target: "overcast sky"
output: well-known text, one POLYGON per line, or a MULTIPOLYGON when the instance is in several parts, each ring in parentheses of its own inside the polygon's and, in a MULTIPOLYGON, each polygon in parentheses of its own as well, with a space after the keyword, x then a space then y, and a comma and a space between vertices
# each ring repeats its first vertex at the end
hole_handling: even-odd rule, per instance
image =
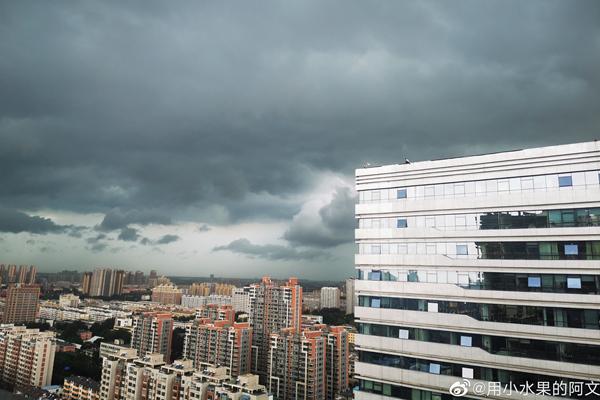
POLYGON ((175 275, 262 276, 336 279, 353 275, 353 173, 362 163, 383 164, 519 148, 589 140, 600 137, 600 2, 596 1, 309 1, 42 1, 0 1, 0 263, 35 264, 43 271, 109 266, 175 275))

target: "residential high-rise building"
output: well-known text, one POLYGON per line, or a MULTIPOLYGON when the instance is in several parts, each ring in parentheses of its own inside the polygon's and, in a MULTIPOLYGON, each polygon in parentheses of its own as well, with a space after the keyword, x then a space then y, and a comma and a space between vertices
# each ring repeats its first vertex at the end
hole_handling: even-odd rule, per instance
POLYGON ((31 285, 35 284, 36 274, 37 274, 37 270, 34 266, 20 265, 15 275, 14 274, 13 282, 15 283, 31 285))
POLYGON ((346 310, 346 314, 353 314, 354 312, 355 300, 355 290, 354 286, 355 278, 348 278, 345 282, 345 289, 346 305, 345 303, 346 310))
POLYGON ((198 307, 195 314, 196 319, 200 319, 221 320, 231 323, 235 322, 235 311, 231 305, 208 304, 198 307))
POLYGON ((259 378, 257 375, 249 374, 239 375, 236 379, 232 379, 221 383, 221 385, 215 387, 214 391, 215 395, 214 399, 227 400, 267 400, 271 398, 264 385, 259 384, 259 378))
POLYGON ((358 299, 355 314, 358 330, 355 340, 359 356, 354 370, 361 386, 356 399, 387 398, 446 398, 450 387, 457 382, 466 389, 465 398, 513 398, 506 392, 474 393, 474 388, 533 384, 534 395, 569 397, 563 388, 598 379, 600 375, 600 142, 588 142, 467 157, 358 169, 355 176, 360 203, 356 206, 358 254, 355 259, 359 278, 355 283, 358 299))
POLYGON ((82 287, 84 294, 92 296, 99 296, 108 297, 122 294, 126 275, 124 270, 113 270, 109 268, 105 268, 103 269, 97 269, 92 272, 91 279, 85 272, 83 276, 82 287), (89 290, 88 287, 88 278, 89 280, 89 290))
POLYGON ((248 289, 250 294, 250 306, 249 321, 253 329, 252 344, 253 348, 252 359, 252 369, 265 383, 267 378, 267 367, 270 345, 270 334, 285 328, 290 328, 300 331, 302 316, 302 288, 299 284, 297 278, 291 278, 283 285, 275 285, 269 277, 263 277, 261 283, 250 285, 248 289))
POLYGON ((84 295, 90 295, 91 291, 91 283, 93 275, 93 273, 91 272, 83 272, 82 277, 81 290, 84 295))
POLYGON ((153 353, 159 353, 163 355, 165 362, 170 362, 171 347, 174 321, 171 313, 150 312, 146 312, 133 316, 133 325, 131 341, 131 347, 137 350, 138 355, 142 356, 153 353))
POLYGON ((136 357, 134 349, 121 349, 119 351, 106 353, 102 356, 103 362, 100 400, 212 400, 216 399, 229 400, 265 400, 269 398, 265 387, 258 384, 258 377, 250 374, 241 375, 236 379, 227 373, 227 367, 203 364, 194 369, 191 360, 177 360, 171 364, 165 363, 160 354, 149 354, 143 357, 136 357))
POLYGON ((271 334, 270 349, 268 367, 268 388, 278 400, 306 399, 313 400, 328 399, 333 400, 337 398, 348 389, 349 369, 349 348, 346 329, 342 327, 329 327, 325 325, 315 325, 310 328, 299 331, 290 328, 271 334))
POLYGON ((41 332, 37 329, 28 329, 24 326, 0 325, 0 380, 4 385, 13 386, 27 386, 42 387, 50 384, 52 376, 56 346, 55 332, 41 332))
POLYGON ((14 285, 9 286, 6 292, 6 297, 2 317, 2 322, 6 324, 16 324, 35 321, 38 315, 39 309, 39 305, 40 287, 35 285, 12 284, 14 285))
POLYGON ((228 368, 228 373, 233 376, 249 373, 250 367, 252 344, 252 329, 249 323, 236 323, 232 321, 203 318, 195 321, 187 326, 183 353, 186 359, 192 360, 194 366, 198 368, 205 363, 223 366, 228 368))
POLYGON ((340 308, 340 289, 337 287, 322 287, 320 291, 320 308, 340 308))
POLYGON ((177 305, 181 304, 182 296, 182 291, 174 285, 170 284, 165 284, 163 285, 158 285, 152 289, 152 301, 157 302, 161 304, 172 304, 177 305))
POLYGON ((234 288, 232 291, 232 296, 231 303, 233 307, 236 312, 240 312, 249 313, 250 311, 250 299, 249 288, 234 288))

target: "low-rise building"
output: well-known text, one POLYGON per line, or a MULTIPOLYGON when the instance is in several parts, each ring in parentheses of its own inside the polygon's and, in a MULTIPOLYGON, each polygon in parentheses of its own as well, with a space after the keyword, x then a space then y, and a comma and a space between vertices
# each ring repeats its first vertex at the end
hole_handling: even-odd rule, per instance
POLYGON ((100 400, 99 393, 100 384, 98 382, 86 377, 77 376, 73 375, 65 378, 63 385, 63 393, 62 395, 64 400, 100 400))

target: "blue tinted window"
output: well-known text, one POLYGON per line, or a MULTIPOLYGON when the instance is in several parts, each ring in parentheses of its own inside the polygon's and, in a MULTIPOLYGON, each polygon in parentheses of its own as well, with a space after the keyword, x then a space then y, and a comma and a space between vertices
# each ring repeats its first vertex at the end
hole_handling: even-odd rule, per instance
POLYGON ((528 287, 537 288, 541 287, 541 277, 528 277, 528 287))
POLYGON ((564 246, 564 249, 565 255, 578 255, 578 246, 575 244, 568 244, 564 246))
POLYGON ((373 272, 369 272, 369 280, 381 281, 381 272, 379 271, 371 271, 373 272))
POLYGON ((440 374, 440 370, 441 370, 440 364, 431 363, 429 367, 429 372, 433 374, 440 374))
POLYGON ((376 308, 380 308, 381 302, 382 301, 378 298, 372 298, 371 301, 371 307, 376 308))
POLYGON ((461 336, 460 339, 460 345, 463 346, 468 347, 472 347, 472 337, 470 336, 461 336))
POLYGON ((581 278, 575 277, 568 277, 567 280, 567 288, 574 289, 581 289, 581 278))
POLYGON ((397 192, 397 197, 398 199, 402 199, 407 198, 407 190, 405 189, 398 189, 397 192))
POLYGON ((572 177, 570 176, 559 176, 559 187, 568 187, 572 186, 572 177))
POLYGON ((397 222, 397 228, 407 228, 407 220, 405 219, 398 219, 397 222))
POLYGON ((466 245, 456 245, 456 254, 459 255, 468 255, 468 246, 466 245))

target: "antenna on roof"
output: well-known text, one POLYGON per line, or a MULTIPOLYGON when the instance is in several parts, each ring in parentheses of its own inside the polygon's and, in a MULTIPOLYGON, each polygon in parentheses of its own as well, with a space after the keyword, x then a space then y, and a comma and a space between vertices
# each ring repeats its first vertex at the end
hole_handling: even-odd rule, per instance
POLYGON ((411 161, 409 159, 405 158, 404 164, 411 164, 411 161))

